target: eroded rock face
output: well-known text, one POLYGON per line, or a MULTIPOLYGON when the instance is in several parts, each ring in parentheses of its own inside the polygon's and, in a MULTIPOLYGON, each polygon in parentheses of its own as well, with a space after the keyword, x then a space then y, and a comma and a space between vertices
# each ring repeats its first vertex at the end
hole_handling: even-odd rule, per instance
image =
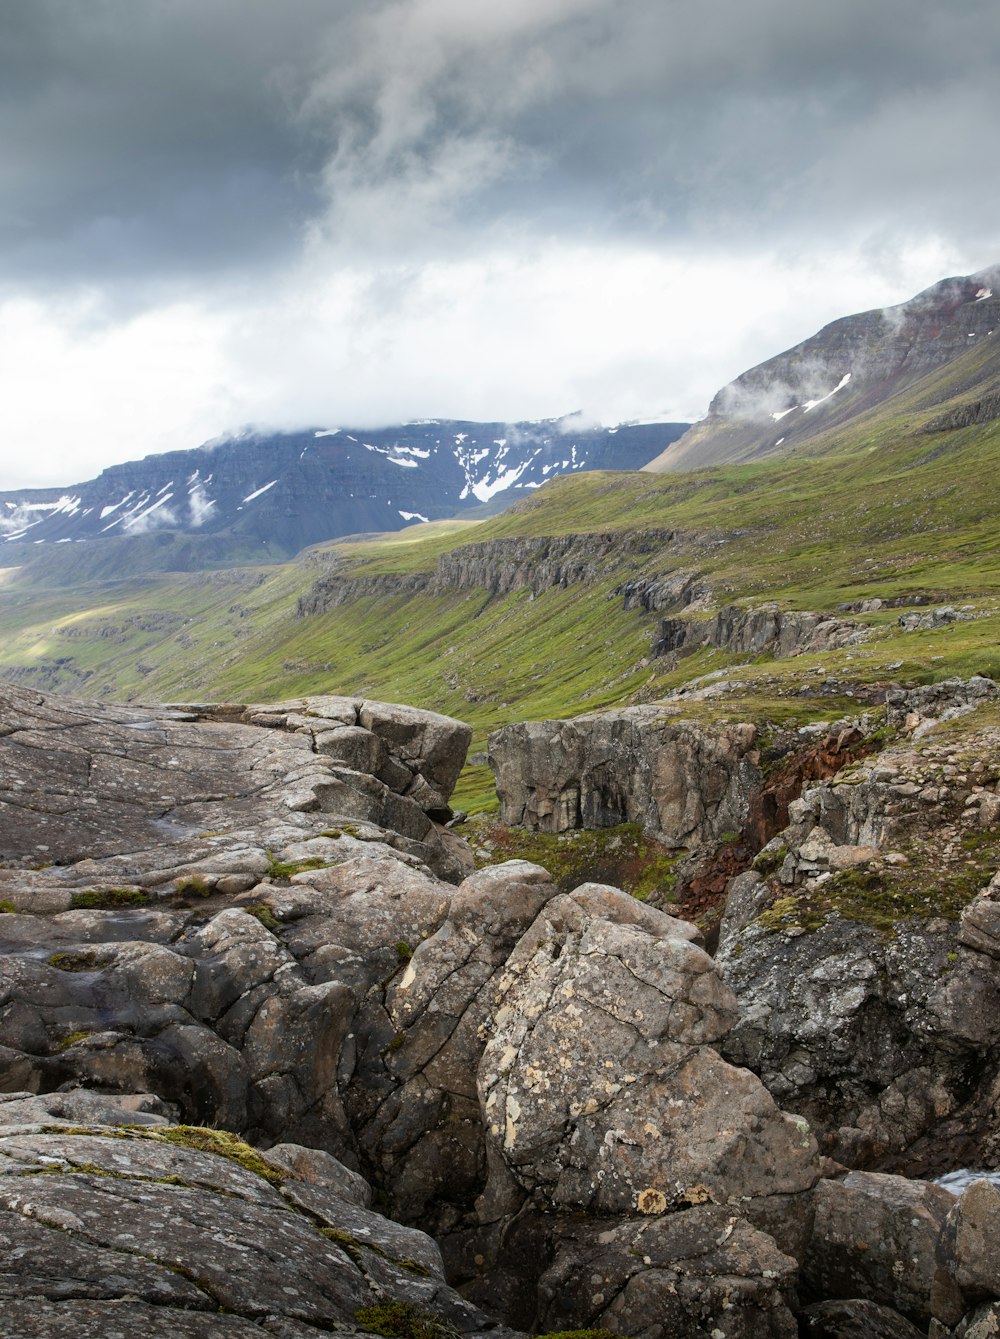
POLYGON ((760 781, 755 749, 756 730, 748 724, 714 729, 672 719, 662 708, 633 707, 565 721, 530 722, 508 726, 490 736, 489 756, 496 778, 503 822, 557 832, 579 827, 597 828, 635 821, 669 845, 695 847, 716 841, 724 831, 739 831, 748 817, 750 795, 760 781))
MULTIPOLYGON (((789 808, 790 824, 763 849, 753 869, 731 882, 717 961, 740 1002, 741 1018, 722 1046, 727 1058, 758 1073, 780 1104, 807 1116, 828 1152, 852 1167, 898 1167, 900 1153, 914 1172, 995 1165, 1000 1127, 1000 975, 997 971, 996 861, 995 814, 999 813, 1000 734, 989 726, 957 744, 902 741, 806 790, 789 808)), ((958 692, 927 694, 927 702, 944 712, 982 695, 974 681, 958 692)))
POLYGON ((757 655, 767 651, 781 657, 827 652, 861 644, 870 636, 869 630, 855 622, 834 615, 804 611, 785 611, 775 605, 750 608, 729 605, 721 607, 708 619, 672 618, 662 621, 655 634, 651 655, 658 656, 686 647, 712 646, 722 648, 736 654, 757 655))

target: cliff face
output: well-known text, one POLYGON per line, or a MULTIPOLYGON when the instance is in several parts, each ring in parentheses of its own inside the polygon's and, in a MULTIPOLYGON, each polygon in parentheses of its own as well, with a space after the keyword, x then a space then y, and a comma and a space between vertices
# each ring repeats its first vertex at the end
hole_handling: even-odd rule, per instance
POLYGON ((524 537, 492 540, 457 547, 439 558, 434 573, 351 575, 349 566, 340 564, 317 579, 308 595, 300 599, 296 610, 300 616, 323 613, 350 601, 387 595, 410 594, 425 590, 482 589, 501 596, 517 589, 529 589, 536 595, 553 588, 596 583, 607 578, 620 559, 657 553, 668 548, 675 536, 671 530, 574 534, 556 537, 524 537))
MULTIPOLYGON (((929 406, 962 391, 966 383, 994 385, 1000 365, 1000 267, 971 276, 944 280, 897 307, 871 311, 837 320, 796 346, 744 373, 715 395, 706 418, 644 468, 659 472, 758 458, 776 452, 788 452, 821 432, 868 410, 947 365, 954 364, 955 380, 928 388, 929 406)), ((982 405, 958 417, 979 422, 993 410, 982 405)))
POLYGON ((724 832, 739 832, 747 820, 751 795, 760 782, 753 725, 712 729, 674 720, 660 707, 634 707, 566 721, 532 722, 508 726, 490 736, 489 757, 496 776, 502 821, 555 833, 579 827, 597 828, 635 821, 670 846, 699 847, 716 842, 724 832))

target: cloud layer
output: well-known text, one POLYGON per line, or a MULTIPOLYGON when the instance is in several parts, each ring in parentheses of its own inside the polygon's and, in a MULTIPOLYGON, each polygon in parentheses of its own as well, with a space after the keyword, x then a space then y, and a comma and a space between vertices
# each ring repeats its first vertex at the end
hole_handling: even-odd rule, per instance
POLYGON ((947 272, 973 270, 1000 258, 992 140, 1000 115, 1000 11, 991 0, 959 0, 944 10, 927 0, 843 0, 835 7, 784 0, 506 0, 502 7, 459 0, 176 0, 136 5, 133 0, 9 0, 0 28, 0 365, 6 389, 0 409, 0 484, 73 481, 114 460, 187 444, 244 423, 374 422, 424 414, 528 418, 581 408, 599 417, 699 414, 721 382, 847 310, 900 300, 947 272))

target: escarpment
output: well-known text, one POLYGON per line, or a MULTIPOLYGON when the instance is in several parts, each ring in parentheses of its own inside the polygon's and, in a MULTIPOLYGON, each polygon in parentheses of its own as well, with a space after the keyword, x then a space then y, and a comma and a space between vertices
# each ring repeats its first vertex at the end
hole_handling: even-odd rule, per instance
MULTIPOLYGON (((306 1336, 323 1333, 512 1335, 517 1331, 598 1327, 633 1336, 792 1337, 831 1306, 908 1325, 950 1327, 997 1297, 989 1271, 991 1186, 960 1202, 938 1187, 823 1162, 820 1145, 860 1168, 874 1147, 837 1133, 848 1120, 864 1128, 882 1072, 862 1073, 857 1092, 832 1060, 878 1032, 857 983, 904 974, 918 1016, 938 1019, 885 1081, 883 1110, 926 1113, 902 1122, 908 1155, 960 1128, 962 1153, 988 1160, 998 1124, 987 1100, 994 1051, 987 1005, 998 954, 982 851, 957 931, 927 925, 957 956, 953 974, 920 990, 912 982, 929 956, 900 930, 894 966, 882 966, 868 926, 832 911, 826 917, 874 967, 832 979, 809 1034, 811 972, 824 963, 822 929, 788 923, 781 896, 812 896, 828 871, 894 868, 883 849, 927 803, 905 788, 922 765, 936 791, 964 786, 970 801, 938 795, 960 846, 966 833, 990 834, 999 772, 921 753, 954 706, 971 715, 992 690, 983 683, 893 703, 919 763, 888 752, 806 792, 764 863, 732 885, 721 962, 712 960, 694 923, 599 883, 560 892, 543 867, 520 860, 474 870, 471 849, 444 822, 470 732, 446 716, 360 699, 319 695, 269 706, 238 703, 118 708, 0 688, 0 1233, 9 1267, 0 1273, 0 1310, 12 1339, 41 1331, 77 1339, 117 1326, 139 1336, 306 1336), (795 1003, 779 1009, 780 969, 794 954, 795 1003), (951 1105, 918 1087, 940 1063, 951 1105), (767 935, 776 967, 760 968, 767 935)), ((556 767, 603 752, 607 787, 581 792, 579 813, 610 818, 627 800, 609 786, 612 765, 660 830, 711 849, 745 818, 761 773, 753 725, 712 729, 641 710, 564 724, 556 767)), ((547 727, 527 749, 537 765, 556 746, 547 727)))
POLYGON ((669 547, 676 537, 670 530, 572 534, 564 536, 524 537, 491 540, 459 546, 440 556, 432 573, 383 573, 352 575, 350 566, 340 561, 316 580, 309 593, 298 600, 297 611, 300 616, 320 614, 359 599, 401 595, 427 590, 432 591, 483 589, 497 596, 521 589, 529 589, 534 594, 578 584, 593 584, 605 579, 620 559, 657 553, 669 547))

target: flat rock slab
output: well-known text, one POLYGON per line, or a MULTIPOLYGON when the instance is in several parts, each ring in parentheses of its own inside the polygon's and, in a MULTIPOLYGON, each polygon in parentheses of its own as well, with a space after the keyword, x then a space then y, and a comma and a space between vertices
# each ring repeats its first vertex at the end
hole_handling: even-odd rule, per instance
MULTIPOLYGON (((169 881, 181 867, 204 863, 212 887, 222 878, 234 893, 257 882, 267 870, 266 850, 340 826, 375 824, 378 836, 449 877, 460 878, 471 867, 455 839, 434 826, 452 815, 446 803, 464 760, 471 732, 461 721, 411 708, 337 698, 307 698, 266 708, 227 704, 186 709, 160 706, 126 707, 46 695, 0 683, 0 865, 31 873, 77 866, 75 885, 89 879, 148 886, 169 881), (322 742, 346 731, 371 746, 353 751, 347 765, 322 742)), ((51 892, 52 878, 36 880, 42 900, 51 892)), ((59 911, 58 902, 37 909, 59 911)))

